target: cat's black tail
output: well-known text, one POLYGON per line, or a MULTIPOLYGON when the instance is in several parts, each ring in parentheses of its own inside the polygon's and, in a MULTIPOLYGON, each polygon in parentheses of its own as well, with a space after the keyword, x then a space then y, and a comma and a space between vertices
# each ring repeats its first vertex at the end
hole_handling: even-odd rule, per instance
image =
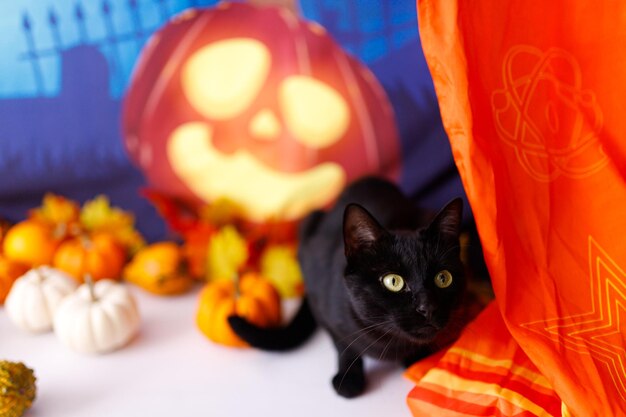
POLYGON ((237 316, 232 316, 228 318, 229 323, 234 332, 241 338, 252 346, 262 350, 275 351, 283 351, 292 349, 300 345, 310 337, 316 328, 316 323, 309 306, 306 298, 304 298, 300 307, 294 318, 286 327, 272 328, 260 328, 241 317, 237 316))

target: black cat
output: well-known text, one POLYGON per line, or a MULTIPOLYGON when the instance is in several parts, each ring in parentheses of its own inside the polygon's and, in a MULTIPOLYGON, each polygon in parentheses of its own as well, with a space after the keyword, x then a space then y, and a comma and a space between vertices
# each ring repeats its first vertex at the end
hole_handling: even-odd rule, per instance
POLYGON ((459 328, 454 317, 465 290, 464 270, 460 258, 459 236, 463 201, 458 198, 450 202, 433 218, 413 205, 396 186, 382 179, 368 178, 355 182, 344 191, 333 208, 329 212, 315 211, 303 221, 300 230, 298 258, 301 264, 307 295, 295 317, 286 328, 261 329, 238 317, 229 318, 230 325, 237 334, 253 346, 267 350, 285 350, 299 345, 310 335, 318 324, 330 333, 338 353, 338 372, 331 381, 338 394, 345 397, 354 397, 364 392, 365 384, 362 355, 409 364, 450 342, 458 335, 459 328))

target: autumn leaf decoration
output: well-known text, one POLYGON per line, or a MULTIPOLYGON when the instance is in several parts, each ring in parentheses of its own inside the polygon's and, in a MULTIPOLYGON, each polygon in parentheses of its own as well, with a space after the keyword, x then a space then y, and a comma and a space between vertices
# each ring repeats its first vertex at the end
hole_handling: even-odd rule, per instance
POLYGON ((54 233, 55 238, 63 238, 67 236, 75 236, 79 234, 81 230, 79 215, 80 213, 80 207, 76 202, 59 195, 51 193, 46 193, 43 198, 42 205, 29 211, 29 218, 40 222, 48 224, 54 227, 54 233))
POLYGON ((85 202, 80 213, 80 221, 84 228, 90 233, 101 232, 105 232, 111 235, 132 254, 145 245, 145 241, 139 232, 135 229, 134 224, 135 220, 133 214, 116 207, 112 207, 108 198, 103 195, 99 195, 92 200, 85 202))

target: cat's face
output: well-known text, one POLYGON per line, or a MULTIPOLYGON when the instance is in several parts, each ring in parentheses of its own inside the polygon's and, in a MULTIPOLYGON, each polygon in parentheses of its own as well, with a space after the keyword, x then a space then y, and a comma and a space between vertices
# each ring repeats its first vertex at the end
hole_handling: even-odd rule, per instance
POLYGON ((365 324, 385 323, 384 328, 419 343, 427 343, 433 340, 441 329, 446 328, 465 288, 465 281, 460 257, 459 234, 462 206, 462 201, 458 199, 448 204, 434 219, 428 227, 416 231, 392 232, 386 230, 363 208, 357 205, 348 205, 344 217, 344 238, 347 264, 345 279, 355 312, 365 324))

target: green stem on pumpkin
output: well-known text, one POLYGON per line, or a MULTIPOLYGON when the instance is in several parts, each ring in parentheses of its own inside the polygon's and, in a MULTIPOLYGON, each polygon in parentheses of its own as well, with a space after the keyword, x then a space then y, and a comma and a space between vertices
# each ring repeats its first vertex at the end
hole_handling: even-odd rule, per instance
POLYGON ((34 268, 33 270, 35 273, 38 279, 38 284, 42 284, 46 278, 43 273, 42 273, 40 268, 34 268))
POLYGON ((95 291, 94 283, 92 275, 89 273, 85 273, 84 276, 84 280, 86 284, 88 287, 92 303, 93 302, 97 302, 98 300, 96 296, 95 291))
POLYGON ((78 237, 84 249, 88 250, 92 248, 93 246, 93 242, 90 236, 86 233, 80 233, 78 237))
POLYGON ((235 292, 234 297, 236 301, 240 296, 241 295, 239 286, 240 282, 240 274, 237 272, 235 272, 233 276, 233 277, 235 292))
POLYGON ((53 239, 58 240, 63 239, 68 233, 68 226, 66 222, 61 222, 63 223, 58 223, 54 228, 52 234, 53 239))

